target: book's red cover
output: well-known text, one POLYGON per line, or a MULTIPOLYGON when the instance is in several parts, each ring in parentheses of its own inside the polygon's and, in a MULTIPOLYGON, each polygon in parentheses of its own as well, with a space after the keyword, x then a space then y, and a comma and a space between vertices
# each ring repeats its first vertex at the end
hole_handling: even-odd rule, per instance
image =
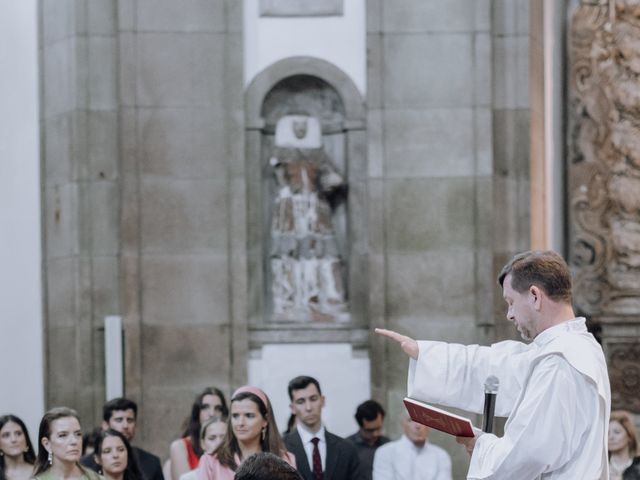
POLYGON ((405 396, 404 403, 406 408, 412 420, 435 429, 455 436, 466 437, 473 437, 474 435, 471 421, 467 418, 459 416, 420 401, 405 396))

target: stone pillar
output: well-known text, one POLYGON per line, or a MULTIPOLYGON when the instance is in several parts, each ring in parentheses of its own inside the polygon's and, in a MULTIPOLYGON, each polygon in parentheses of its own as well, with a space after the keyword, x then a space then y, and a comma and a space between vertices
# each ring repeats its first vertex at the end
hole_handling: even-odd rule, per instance
POLYGON ((575 271, 575 302, 581 314, 586 314, 600 335, 608 360, 611 380, 613 408, 626 408, 640 413, 640 344, 637 339, 640 331, 640 144, 638 140, 640 133, 640 15, 635 2, 625 1, 582 1, 573 14, 570 33, 570 152, 569 175, 571 229, 570 238, 570 259, 575 271))
POLYGON ((151 0, 85 1, 40 0, 41 24, 43 176, 45 308, 46 406, 65 405, 78 409, 85 427, 99 424, 104 397, 103 317, 114 314, 122 315, 124 330, 125 395, 139 403, 137 444, 165 457, 170 440, 178 436, 196 392, 212 384, 227 392, 246 380, 246 290, 244 142, 243 137, 242 32, 242 2, 227 0, 176 3, 151 0))
POLYGON ((116 10, 114 2, 59 2, 42 0, 40 4, 42 125, 44 245, 43 260, 45 303, 45 347, 46 406, 67 405, 76 408, 84 422, 89 427, 100 419, 98 413, 104 400, 103 364, 92 360, 103 356, 103 334, 101 328, 104 315, 119 313, 119 183, 117 80, 116 59, 117 55, 116 10))
MULTIPOLYGON (((367 0, 368 75, 367 80, 367 122, 369 178, 370 325, 394 329, 421 338, 467 343, 491 343, 516 333, 504 318, 504 301, 495 279, 502 266, 514 253, 529 246, 529 113, 528 94, 529 0, 430 2, 419 0, 392 2, 367 0)), ((385 402, 388 414, 386 429, 392 436, 400 433, 401 401, 406 392, 406 356, 387 342, 375 337, 371 342, 373 395, 385 402)), ((452 454, 454 478, 462 478, 467 470, 468 457, 451 438, 434 431, 432 439, 452 454)))

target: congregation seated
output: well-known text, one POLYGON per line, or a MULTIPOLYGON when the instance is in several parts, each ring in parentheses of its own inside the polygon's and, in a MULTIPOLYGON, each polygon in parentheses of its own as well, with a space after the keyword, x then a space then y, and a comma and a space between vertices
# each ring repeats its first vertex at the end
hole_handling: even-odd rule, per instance
MULTIPOLYGON (((404 435, 399 441, 391 442, 381 434, 385 410, 377 402, 369 400, 358 406, 355 417, 361 429, 349 439, 343 439, 327 431, 322 421, 322 413, 325 403, 318 381, 312 377, 301 376, 290 380, 288 387, 291 417, 294 421, 292 431, 282 439, 277 428, 271 402, 263 390, 253 386, 240 387, 231 396, 229 417, 204 415, 202 411, 223 412, 226 408, 222 392, 215 393, 215 399, 207 398, 207 390, 197 397, 190 419, 202 424, 196 440, 189 438, 188 442, 203 452, 196 467, 181 475, 178 480, 259 480, 265 478, 289 480, 360 480, 371 478, 360 462, 358 450, 374 451, 372 480, 451 480, 451 462, 445 451, 427 442, 428 428, 410 421, 407 416, 403 422, 404 435)), ((78 415, 74 410, 62 407, 47 412, 40 423, 39 449, 32 478, 29 458, 34 456, 23 423, 12 416, 0 417, 0 480, 57 480, 62 477, 83 480, 163 480, 159 458, 130 444, 136 432, 137 405, 129 399, 117 398, 105 403, 103 410, 103 422, 92 454, 81 457, 83 438, 78 415), (27 476, 16 475, 16 459, 21 459, 29 472, 27 476), (20 437, 10 445, 4 438, 20 437)), ((186 445, 184 436, 179 442, 186 445)))

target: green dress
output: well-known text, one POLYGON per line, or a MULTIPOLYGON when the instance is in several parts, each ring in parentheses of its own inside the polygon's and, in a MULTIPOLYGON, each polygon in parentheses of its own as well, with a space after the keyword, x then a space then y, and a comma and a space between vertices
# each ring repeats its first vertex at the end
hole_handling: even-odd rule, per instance
MULTIPOLYGON (((105 480, 104 477, 95 472, 94 471, 80 465, 78 465, 83 473, 82 480, 105 480)), ((50 468, 49 470, 45 471, 32 478, 34 480, 61 480, 54 475, 50 468)))

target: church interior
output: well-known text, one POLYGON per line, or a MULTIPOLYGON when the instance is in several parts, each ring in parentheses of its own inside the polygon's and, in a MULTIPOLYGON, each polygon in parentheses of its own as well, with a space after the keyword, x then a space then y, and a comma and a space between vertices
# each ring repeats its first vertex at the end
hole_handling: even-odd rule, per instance
MULTIPOLYGON (((196 393, 211 385, 228 394, 245 383, 261 387, 271 398, 278 425, 284 427, 289 415, 288 380, 300 374, 318 377, 327 400, 323 418, 330 431, 345 437, 358 428, 353 416, 357 404, 372 397, 386 407, 386 434, 397 438, 407 386, 407 356, 372 331, 384 327, 418 338, 484 345, 520 337, 505 317, 506 308, 496 276, 513 254, 530 249, 556 250, 572 267, 574 305, 604 349, 610 374, 613 406, 640 414, 640 11, 636 0, 67 0, 23 0, 0 4, 0 106, 0 239, 2 320, 0 324, 0 411, 20 414, 33 434, 45 409, 62 404, 77 410, 85 426, 99 425, 104 401, 115 392, 135 400, 140 407, 137 441, 165 460, 196 393)), ((452 455, 454 478, 464 478, 469 457, 450 435, 433 432, 430 439, 452 455)))

